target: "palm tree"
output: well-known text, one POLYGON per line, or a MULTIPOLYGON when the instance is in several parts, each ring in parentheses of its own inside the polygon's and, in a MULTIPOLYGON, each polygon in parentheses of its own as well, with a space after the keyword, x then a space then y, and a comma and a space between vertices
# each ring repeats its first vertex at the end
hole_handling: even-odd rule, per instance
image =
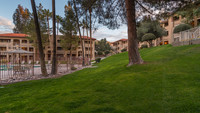
MULTIPOLYGON (((49 21, 51 18, 52 14, 53 13, 48 10, 50 9, 45 9, 44 8, 43 13, 46 19, 47 24, 47 28, 48 40, 48 45, 50 41, 51 40, 50 37, 50 28, 49 21)), ((46 53, 47 54, 48 54, 48 50, 44 52, 46 53)), ((47 57, 45 59, 49 58, 48 57, 48 55, 44 56, 47 57)))
POLYGON ((90 63, 92 59, 93 54, 92 56, 92 19, 91 21, 92 15, 92 10, 91 6, 89 10, 90 18, 90 63))
MULTIPOLYGON (((85 29, 85 23, 84 18, 82 22, 83 35, 83 39, 84 45, 83 44, 84 47, 84 51, 85 49, 85 39, 84 35, 85 29)), ((85 58, 85 53, 84 56, 85 58)))
POLYGON ((36 9, 35 2, 34 0, 31 0, 31 3, 34 16, 35 27, 37 35, 37 38, 39 51, 40 55, 39 53, 40 58, 41 70, 43 76, 47 76, 47 72, 44 58, 44 54, 43 49, 41 36, 39 22, 38 23, 38 18, 36 9))
MULTIPOLYGON (((85 31, 86 30, 87 39, 86 37, 87 41, 87 43, 89 38, 88 35, 88 31, 87 18, 87 12, 86 15, 86 21, 83 20, 83 26, 82 24, 83 30, 83 34, 85 31)), ((88 54, 87 57, 88 60, 89 50, 89 48, 86 52, 85 50, 86 53, 84 54, 88 54)), ((83 35, 84 37, 84 34, 83 35)), ((84 42, 84 44, 85 44, 85 43, 84 42)))
POLYGON ((48 30, 49 39, 50 37, 50 28, 49 21, 51 18, 52 14, 53 13, 48 10, 50 9, 44 9, 43 12, 44 10, 44 14, 46 18, 48 30))
MULTIPOLYGON (((87 9, 86 12, 86 24, 85 22, 86 25, 85 26, 87 34, 87 43, 89 39, 88 34, 88 27, 89 29, 88 25, 87 20, 88 22, 87 17, 88 17, 87 13, 87 9)), ((88 60, 89 56, 89 47, 87 53, 88 54, 87 57, 88 60)))
POLYGON ((56 25, 55 10, 55 0, 52 0, 52 13, 53 27, 53 52, 52 63, 52 67, 51 74, 55 75, 57 72, 57 64, 56 49, 56 25))
POLYGON ((59 28, 59 24, 62 18, 61 16, 57 15, 56 16, 57 28, 57 34, 58 36, 59 28))

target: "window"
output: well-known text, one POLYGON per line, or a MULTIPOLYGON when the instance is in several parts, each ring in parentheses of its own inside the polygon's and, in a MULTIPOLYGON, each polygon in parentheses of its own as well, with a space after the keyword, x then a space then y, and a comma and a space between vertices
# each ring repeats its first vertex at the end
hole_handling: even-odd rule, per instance
POLYGON ((29 43, 33 43, 33 40, 29 40, 29 43))
POLYGON ((33 48, 31 47, 30 46, 29 51, 33 52, 33 48))
POLYGON ((168 22, 166 22, 165 24, 164 22, 164 27, 167 27, 168 26, 168 22))
POLYGON ((10 43, 11 40, 9 39, 0 39, 0 42, 3 42, 10 43))
POLYGON ((197 25, 200 25, 200 19, 197 20, 197 25))
POLYGON ((63 50, 63 48, 61 47, 57 47, 57 50, 63 50))
POLYGON ((167 45, 168 43, 168 41, 164 41, 164 45, 167 45))
POLYGON ((61 41, 62 40, 57 40, 57 43, 60 43, 61 41))
POLYGON ((21 49, 25 50, 26 51, 27 51, 27 47, 21 47, 21 49))
POLYGON ((166 35, 168 36, 169 35, 169 31, 166 31, 166 35))
POLYGON ((8 49, 5 47, 0 47, 0 51, 6 51, 8 49))
POLYGON ((22 40, 22 43, 27 43, 27 40, 22 40))

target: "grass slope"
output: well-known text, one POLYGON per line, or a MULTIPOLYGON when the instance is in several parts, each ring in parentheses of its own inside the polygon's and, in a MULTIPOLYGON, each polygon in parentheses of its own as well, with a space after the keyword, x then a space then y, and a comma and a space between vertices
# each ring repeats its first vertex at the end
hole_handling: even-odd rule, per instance
POLYGON ((42 112, 55 113, 99 113, 103 112, 112 113, 144 113, 142 112, 151 113, 163 113, 172 112, 176 113, 191 112, 191 113, 200 112, 200 45, 173 47, 169 45, 167 46, 163 46, 140 50, 141 54, 144 60, 148 62, 147 64, 139 65, 135 65, 131 67, 125 67, 128 63, 128 57, 127 53, 124 53, 112 56, 102 61, 98 66, 98 68, 89 69, 85 69, 63 77, 55 79, 50 79, 17 83, 5 86, 6 87, 0 90, 0 113, 8 112, 9 113, 38 113, 42 112))

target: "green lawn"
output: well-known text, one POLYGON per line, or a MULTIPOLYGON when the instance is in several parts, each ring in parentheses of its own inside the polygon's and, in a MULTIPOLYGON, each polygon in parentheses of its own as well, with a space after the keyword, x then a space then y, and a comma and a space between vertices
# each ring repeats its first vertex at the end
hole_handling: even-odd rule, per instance
POLYGON ((24 82, 7 85, 2 89, 0 89, 0 113, 43 113, 41 112, 50 113, 107 113, 166 113, 182 113, 186 112, 189 113, 200 112, 200 45, 173 47, 170 45, 140 50, 142 57, 147 63, 142 65, 135 65, 131 67, 125 67, 128 63, 128 57, 127 53, 124 53, 112 56, 104 60, 98 64, 98 68, 85 69, 56 79, 50 79, 24 82))

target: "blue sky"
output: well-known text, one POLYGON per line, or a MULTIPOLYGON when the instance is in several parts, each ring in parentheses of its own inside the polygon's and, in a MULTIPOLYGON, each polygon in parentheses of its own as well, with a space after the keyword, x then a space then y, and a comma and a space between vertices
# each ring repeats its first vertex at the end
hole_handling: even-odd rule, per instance
MULTIPOLYGON (((14 12, 18 5, 19 4, 21 4, 25 9, 25 7, 29 9, 32 13, 31 3, 30 0, 1 0, 0 9, 0 34, 4 33, 8 33, 12 32, 12 29, 14 26, 12 18, 12 16, 14 12)), ((97 31, 93 34, 93 37, 99 40, 103 38, 105 38, 109 41, 114 41, 118 40, 122 38, 127 38, 127 28, 124 24, 124 26, 120 27, 120 29, 114 30, 110 30, 103 26, 99 27, 97 31)), ((63 17, 64 15, 64 5, 68 4, 67 3, 67 0, 56 0, 56 14, 57 14, 63 17)), ((50 9, 51 12, 52 3, 51 5, 51 0, 35 0, 37 6, 40 2, 45 7, 43 8, 50 9)))

